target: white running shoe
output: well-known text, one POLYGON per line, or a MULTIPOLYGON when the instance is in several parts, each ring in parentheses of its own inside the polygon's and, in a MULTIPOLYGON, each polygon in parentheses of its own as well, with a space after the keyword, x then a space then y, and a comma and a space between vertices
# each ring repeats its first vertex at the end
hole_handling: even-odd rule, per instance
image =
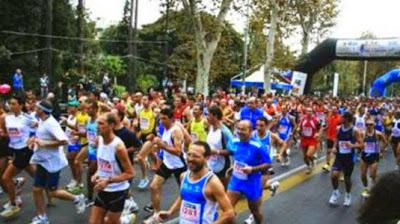
POLYGON ((351 194, 350 193, 346 193, 345 196, 343 205, 347 207, 349 207, 351 204, 351 194))
POLYGON ((148 178, 147 177, 142 179, 141 179, 139 183, 138 188, 140 188, 142 190, 147 188, 150 182, 148 178))
POLYGON ((68 189, 72 189, 76 187, 77 186, 77 182, 73 179, 70 181, 71 182, 67 184, 66 187, 68 189))
POLYGON ((20 207, 16 205, 15 206, 11 205, 9 206, 4 210, 0 213, 0 217, 1 216, 5 218, 9 218, 19 213, 20 209, 20 207))
POLYGON ((157 218, 158 214, 155 213, 147 219, 142 222, 142 224, 156 224, 160 223, 158 219, 157 218))
POLYGON ((122 215, 120 219, 120 223, 123 224, 134 224, 136 221, 136 214, 130 214, 126 215, 122 215))
POLYGON ((250 224, 254 223, 254 217, 251 213, 248 218, 244 221, 244 224, 250 224))
POLYGON ((271 197, 272 195, 273 197, 276 193, 280 185, 281 184, 277 181, 276 181, 270 184, 271 197))
POLYGON ((86 200, 84 195, 82 194, 79 195, 75 197, 77 197, 77 201, 73 202, 75 203, 76 211, 77 209, 77 214, 81 214, 84 213, 85 210, 87 206, 86 205, 86 200))
POLYGON ((125 200, 123 214, 129 214, 134 213, 138 211, 139 211, 139 207, 132 197, 129 198, 125 200))
POLYGON ((48 224, 50 223, 47 217, 48 216, 35 216, 32 220, 30 224, 48 224))
MULTIPOLYGON (((21 207, 23 203, 21 196, 16 196, 15 202, 18 207, 21 207)), ((12 203, 8 202, 7 203, 3 205, 3 209, 6 209, 12 205, 10 204, 12 203)))
POLYGON ((291 152, 291 148, 289 148, 286 150, 286 154, 289 156, 291 152))
POLYGON ((340 196, 340 194, 339 190, 334 190, 331 195, 329 201, 330 204, 333 205, 337 205, 338 200, 340 196))

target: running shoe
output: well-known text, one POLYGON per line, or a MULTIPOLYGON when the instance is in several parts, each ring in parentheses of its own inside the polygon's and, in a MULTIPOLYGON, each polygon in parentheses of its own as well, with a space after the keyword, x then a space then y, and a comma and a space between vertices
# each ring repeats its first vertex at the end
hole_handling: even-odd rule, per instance
POLYGON ((280 185, 281 184, 277 181, 276 181, 272 183, 271 182, 270 189, 272 198, 276 193, 280 185))
POLYGON ((311 174, 313 169, 311 165, 309 165, 308 167, 307 165, 306 174, 311 174))
POLYGON ((142 224, 158 224, 160 223, 158 219, 157 218, 157 214, 154 214, 147 219, 142 222, 142 224))
POLYGON ((127 198, 124 204, 124 207, 123 214, 127 214, 134 213, 139 211, 139 207, 132 197, 127 198))
POLYGON ((321 168, 326 172, 330 172, 330 166, 327 164, 326 164, 321 168))
POLYGON ((73 179, 72 179, 69 184, 66 185, 66 187, 68 190, 73 188, 77 186, 77 182, 73 179))
POLYGON ((337 205, 338 199, 340 196, 340 192, 338 190, 334 190, 331 195, 329 201, 330 204, 333 205, 337 205))
MULTIPOLYGON (((23 203, 21 196, 16 196, 15 202, 18 207, 21 207, 23 203)), ((7 203, 3 205, 3 209, 6 209, 12 205, 10 204, 12 203, 8 202, 7 203)))
POLYGON ((16 205, 11 205, 7 207, 4 211, 0 213, 0 217, 1 216, 5 218, 9 218, 15 215, 20 211, 20 207, 16 205))
POLYGON ((47 217, 48 216, 43 216, 37 215, 39 216, 35 216, 32 220, 30 224, 48 224, 50 223, 47 217))
POLYGON ((81 214, 84 213, 85 210, 87 206, 86 205, 86 200, 84 195, 82 194, 81 194, 77 196, 76 195, 77 199, 74 203, 77 211, 77 214, 81 214))
POLYGON ((151 205, 147 205, 142 209, 145 211, 149 213, 153 213, 154 211, 154 209, 152 205, 150 204, 151 205))
POLYGON ((346 193, 345 196, 343 205, 347 207, 349 207, 351 204, 351 194, 350 193, 346 193))
POLYGON ((362 197, 367 198, 370 196, 369 192, 367 188, 365 188, 362 192, 362 194, 361 192, 362 197))
POLYGON ((291 161, 289 157, 287 157, 284 165, 286 166, 290 166, 291 161))
POLYGON ((248 218, 244 221, 244 224, 253 224, 254 222, 254 217, 251 213, 248 218))
POLYGON ((141 179, 138 186, 139 189, 143 190, 147 188, 150 182, 148 178, 147 177, 142 179, 141 179))
POLYGON ((289 156, 291 152, 291 149, 289 148, 286 150, 286 154, 289 156))
POLYGON ((132 224, 136 223, 136 214, 127 214, 129 215, 125 215, 121 216, 120 223, 123 224, 132 224))

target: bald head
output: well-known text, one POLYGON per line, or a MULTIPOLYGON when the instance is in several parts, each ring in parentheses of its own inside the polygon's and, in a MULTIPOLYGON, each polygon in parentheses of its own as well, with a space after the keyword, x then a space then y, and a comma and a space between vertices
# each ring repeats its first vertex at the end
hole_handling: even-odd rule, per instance
POLYGON ((243 120, 239 122, 237 126, 237 133, 241 141, 245 142, 249 141, 252 131, 252 125, 250 121, 246 120, 243 120))

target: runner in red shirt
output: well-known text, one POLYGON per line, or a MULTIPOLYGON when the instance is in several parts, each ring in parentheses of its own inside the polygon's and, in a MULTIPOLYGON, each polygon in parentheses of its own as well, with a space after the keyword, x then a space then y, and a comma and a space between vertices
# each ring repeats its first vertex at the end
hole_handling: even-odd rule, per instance
POLYGON ((300 146, 303 152, 305 165, 306 163, 307 167, 308 165, 307 174, 311 173, 314 166, 314 155, 317 149, 319 139, 320 125, 317 117, 313 114, 313 110, 308 106, 305 111, 305 116, 301 120, 299 124, 299 129, 301 138, 300 139, 300 146))
POLYGON ((341 122, 341 117, 336 106, 333 106, 328 116, 327 121, 326 128, 325 126, 326 133, 327 143, 326 141, 327 146, 326 159, 326 163, 323 167, 323 169, 327 172, 331 171, 330 170, 330 166, 331 154, 334 147, 334 143, 336 139, 337 135, 337 127, 340 126, 341 122))

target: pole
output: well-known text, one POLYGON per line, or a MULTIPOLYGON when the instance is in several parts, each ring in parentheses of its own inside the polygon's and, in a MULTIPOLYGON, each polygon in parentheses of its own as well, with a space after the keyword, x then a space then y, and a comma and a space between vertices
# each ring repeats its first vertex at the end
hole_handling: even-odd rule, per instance
POLYGON ((167 0, 166 3, 165 21, 164 28, 164 60, 163 73, 163 77, 160 78, 160 87, 162 87, 163 79, 168 80, 168 64, 167 66, 168 56, 169 47, 168 40, 169 18, 170 0, 167 0))
POLYGON ((248 40, 249 22, 249 8, 250 10, 249 4, 250 4, 249 0, 247 0, 246 9, 246 15, 247 19, 245 28, 244 29, 244 40, 243 57, 243 61, 242 68, 243 72, 242 79, 242 94, 245 94, 246 92, 245 79, 247 75, 247 69, 248 51, 248 40))
POLYGON ((361 92, 365 95, 363 96, 366 96, 366 81, 367 71, 368 61, 366 60, 364 61, 364 65, 363 80, 363 92, 361 92))
POLYGON ((53 0, 47 0, 47 12, 46 29, 46 33, 48 36, 46 39, 46 45, 47 51, 46 60, 45 65, 46 63, 46 72, 49 76, 49 80, 50 78, 51 82, 54 82, 54 77, 52 71, 52 41, 51 37, 52 33, 53 10, 53 0))

